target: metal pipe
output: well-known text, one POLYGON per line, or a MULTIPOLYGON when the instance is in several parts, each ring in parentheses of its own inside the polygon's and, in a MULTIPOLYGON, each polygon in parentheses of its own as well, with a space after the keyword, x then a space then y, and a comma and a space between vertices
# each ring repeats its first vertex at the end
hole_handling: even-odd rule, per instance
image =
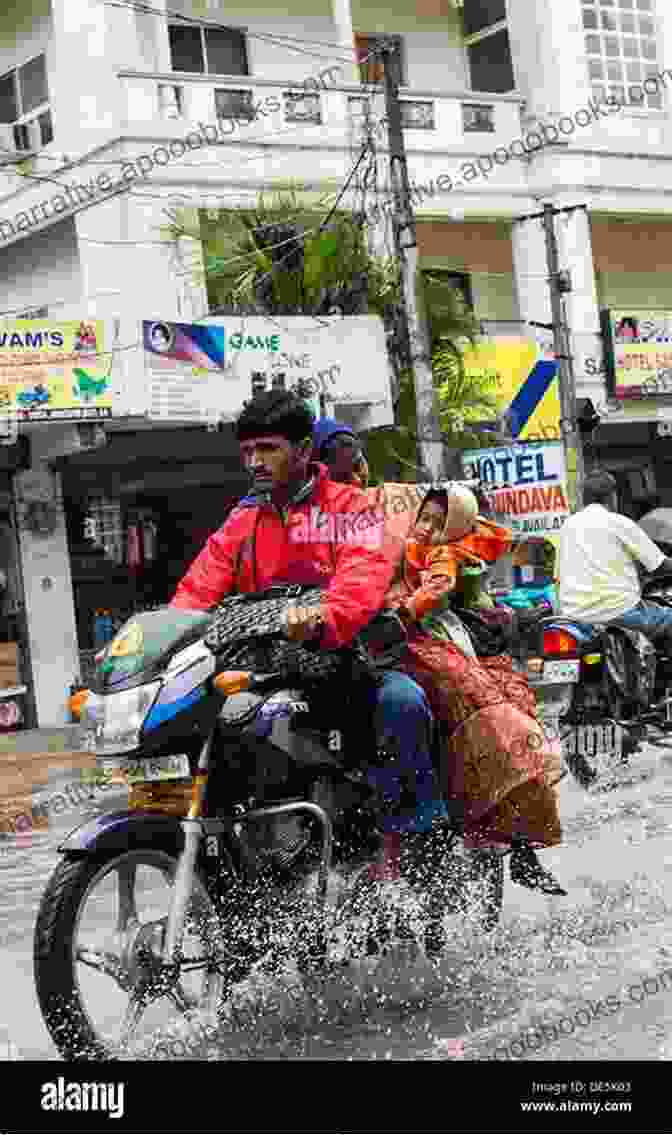
POLYGON ((330 818, 326 811, 314 803, 306 801, 255 809, 247 812, 242 816, 237 818, 237 822, 266 818, 279 815, 285 815, 297 812, 307 812, 319 820, 323 830, 323 838, 320 867, 318 874, 318 895, 322 903, 326 901, 329 870, 331 866, 333 842, 333 826, 330 818))

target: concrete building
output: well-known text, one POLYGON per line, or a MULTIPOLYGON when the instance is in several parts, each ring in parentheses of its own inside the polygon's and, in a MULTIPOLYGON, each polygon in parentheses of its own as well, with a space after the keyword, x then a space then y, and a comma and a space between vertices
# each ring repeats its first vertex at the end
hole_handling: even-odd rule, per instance
MULTIPOLYGON (((521 321, 551 322, 541 225, 514 219, 538 211, 542 203, 586 206, 557 220, 561 267, 570 271, 573 288, 566 301, 579 395, 592 398, 607 423, 598 436, 598 452, 626 471, 648 461, 660 490, 672 494, 671 444, 663 427, 672 410, 664 395, 625 400, 615 399, 600 327, 603 309, 672 310, 672 200, 668 174, 672 157, 672 5, 662 0, 417 0, 414 6, 349 0, 251 6, 214 0, 156 0, 141 7, 98 0, 29 0, 0 12, 0 279, 0 319, 35 313, 53 319, 104 319, 114 342, 114 387, 124 393, 124 416, 110 431, 139 428, 134 398, 139 366, 133 350, 141 318, 196 321, 208 315, 200 242, 165 239, 166 206, 200 209, 232 208, 255 201, 260 190, 296 181, 333 203, 360 150, 367 104, 374 124, 384 115, 375 37, 392 34, 401 40, 403 116, 411 181, 415 182, 421 264, 453 274, 488 331, 521 326, 521 321)), ((77 669, 78 640, 62 507, 49 536, 21 532, 26 610, 34 657, 41 665, 36 694, 40 724, 56 723, 65 713, 65 678, 77 669)), ((71 456, 79 446, 72 425, 31 426, 33 472, 58 504, 65 466, 71 478, 87 460, 71 456)), ((366 191, 360 180, 344 203, 368 209, 377 240, 385 240, 384 219, 374 224, 374 206, 385 198, 385 130, 374 130, 376 153, 366 191)), ((236 487, 232 463, 214 485, 236 487)), ((171 488, 170 472, 164 467, 162 485, 171 488)), ((144 461, 128 442, 130 459, 144 461)))

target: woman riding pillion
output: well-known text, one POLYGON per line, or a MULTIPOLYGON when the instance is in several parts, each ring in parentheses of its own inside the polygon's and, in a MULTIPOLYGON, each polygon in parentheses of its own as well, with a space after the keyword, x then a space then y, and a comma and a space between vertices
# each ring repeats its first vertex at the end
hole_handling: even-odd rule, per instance
MULTIPOLYGON (((556 795, 551 782, 559 776, 557 754, 551 751, 539 725, 534 696, 523 676, 515 673, 508 655, 476 659, 467 636, 457 631, 448 605, 462 567, 491 563, 510 549, 512 536, 508 530, 478 516, 476 499, 468 489, 456 485, 451 492, 430 492, 420 508, 388 599, 404 618, 409 632, 409 649, 400 667, 424 687, 435 715, 451 731, 444 744, 442 768, 448 795, 460 808, 465 829, 473 845, 511 848, 510 870, 513 882, 553 895, 567 893, 539 862, 533 848, 556 846, 561 837, 556 795)), ((316 432, 316 452, 331 463, 332 475, 351 481, 362 449, 349 427, 325 418, 316 432)))
POLYGON ((451 729, 444 748, 442 765, 448 796, 460 805, 465 828, 474 844, 511 845, 510 873, 513 881, 548 894, 567 893, 539 862, 533 848, 556 846, 561 838, 556 796, 548 776, 555 760, 538 721, 534 696, 523 676, 515 672, 510 658, 501 654, 488 658, 467 657, 441 624, 441 612, 456 589, 461 568, 494 562, 511 548, 512 534, 506 529, 478 516, 476 499, 467 487, 455 486, 450 489, 430 492, 421 506, 403 560, 399 578, 388 599, 404 618, 409 630, 407 657, 402 668, 424 687, 435 714, 451 729))

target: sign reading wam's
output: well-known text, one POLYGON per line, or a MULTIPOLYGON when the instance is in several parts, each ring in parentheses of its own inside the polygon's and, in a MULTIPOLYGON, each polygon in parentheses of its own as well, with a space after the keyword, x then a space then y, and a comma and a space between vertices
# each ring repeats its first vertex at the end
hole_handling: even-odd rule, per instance
POLYGON ((59 420, 109 417, 112 413, 112 396, 110 376, 111 354, 104 354, 104 323, 100 321, 15 320, 4 322, 0 329, 0 417, 16 420, 59 420))
POLYGON ((464 358, 467 374, 487 376, 495 386, 492 392, 497 402, 499 414, 504 418, 505 430, 514 439, 524 441, 547 441, 560 440, 560 406, 557 376, 558 364, 553 353, 531 339, 504 336, 479 341, 476 347, 465 351, 464 358))

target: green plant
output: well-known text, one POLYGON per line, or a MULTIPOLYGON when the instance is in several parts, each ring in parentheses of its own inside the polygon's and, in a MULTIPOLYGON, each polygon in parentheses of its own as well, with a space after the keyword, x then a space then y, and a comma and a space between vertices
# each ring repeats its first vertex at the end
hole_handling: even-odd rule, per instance
POLYGON ((173 210, 163 231, 170 238, 189 236, 203 242, 205 265, 205 280, 211 309, 222 307, 251 314, 327 314, 335 311, 346 315, 371 311, 385 316, 398 291, 398 274, 395 263, 376 260, 368 251, 363 226, 349 213, 335 213, 325 226, 325 204, 294 187, 266 196, 262 193, 255 208, 226 210, 201 210, 196 219, 184 210, 173 210))
MULTIPOLYGON (((204 278, 211 310, 273 315, 306 314, 310 315, 376 313, 384 320, 393 381, 396 426, 373 432, 366 440, 373 480, 398 477, 412 479, 417 471, 417 429, 414 391, 401 308, 401 281, 398 261, 395 257, 379 258, 370 253, 362 220, 344 211, 330 216, 325 201, 316 194, 291 185, 267 195, 261 194, 254 208, 205 210, 173 209, 163 230, 170 240, 188 236, 202 244, 204 252, 204 278)), ((476 342, 480 326, 460 294, 435 272, 428 271, 418 275, 419 298, 428 315, 432 342, 432 361, 447 444, 459 447, 459 437, 472 437, 458 427, 482 416, 495 405, 464 373, 463 348, 476 342)))

